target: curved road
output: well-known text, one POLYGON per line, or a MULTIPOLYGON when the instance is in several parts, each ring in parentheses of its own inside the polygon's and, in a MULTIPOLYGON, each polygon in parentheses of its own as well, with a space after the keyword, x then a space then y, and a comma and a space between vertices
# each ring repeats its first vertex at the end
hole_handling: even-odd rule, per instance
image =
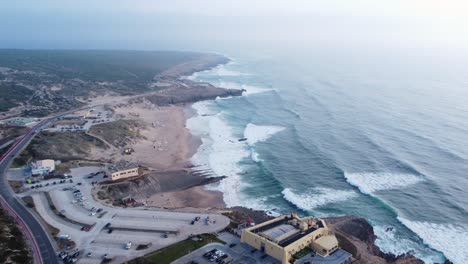
POLYGON ((18 141, 6 152, 4 156, 0 158, 0 195, 2 198, 0 201, 5 210, 9 211, 14 217, 26 234, 32 245, 33 254, 35 259, 35 263, 55 264, 59 262, 56 256, 55 250, 47 234, 38 221, 21 202, 17 200, 9 186, 5 176, 10 164, 16 156, 20 154, 23 149, 27 146, 35 134, 35 130, 43 128, 49 123, 51 119, 41 122, 30 130, 27 134, 18 141))

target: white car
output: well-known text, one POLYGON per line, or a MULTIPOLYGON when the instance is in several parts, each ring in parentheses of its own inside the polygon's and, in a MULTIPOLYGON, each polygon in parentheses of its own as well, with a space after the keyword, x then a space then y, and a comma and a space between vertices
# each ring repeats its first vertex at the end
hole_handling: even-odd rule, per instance
POLYGON ((126 243, 125 248, 125 249, 129 250, 131 248, 132 244, 133 243, 130 242, 126 243))

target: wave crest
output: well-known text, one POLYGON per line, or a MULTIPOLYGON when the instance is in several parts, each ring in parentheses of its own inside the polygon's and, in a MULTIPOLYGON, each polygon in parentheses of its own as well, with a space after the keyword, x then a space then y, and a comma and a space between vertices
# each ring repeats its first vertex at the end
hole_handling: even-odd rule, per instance
POLYGON ((304 193, 298 194, 289 188, 285 188, 282 192, 284 198, 302 210, 307 211, 311 210, 315 208, 321 207, 327 204, 341 202, 355 197, 358 195, 352 191, 338 190, 327 188, 315 188, 308 192, 304 193))
POLYGON ((244 137, 247 138, 247 142, 249 145, 253 145, 258 142, 262 142, 265 141, 275 134, 284 130, 285 128, 286 127, 276 126, 262 126, 249 123, 246 127, 244 131, 244 137))
POLYGON ((345 173, 344 175, 348 183, 352 185, 357 187, 361 192, 367 194, 371 194, 377 191, 385 190, 389 190, 398 188, 405 187, 415 184, 424 180, 422 177, 411 174, 382 173, 345 173))
POLYGON ((412 221, 398 216, 398 220, 414 232, 427 244, 433 248, 442 252, 451 261, 456 264, 464 264, 468 263, 468 226, 464 225, 429 223, 431 222, 426 222, 412 221))

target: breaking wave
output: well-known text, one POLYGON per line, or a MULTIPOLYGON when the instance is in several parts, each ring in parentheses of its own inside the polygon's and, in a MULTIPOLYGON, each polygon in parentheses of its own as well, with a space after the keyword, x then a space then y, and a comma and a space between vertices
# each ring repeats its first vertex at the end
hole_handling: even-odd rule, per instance
POLYGON ((468 263, 468 225, 444 224, 416 221, 411 221, 398 216, 398 220, 418 235, 425 243, 431 247, 444 253, 445 256, 451 261, 456 264, 464 264, 468 263))
POLYGON ((214 188, 224 193, 224 200, 227 206, 244 205, 244 201, 245 197, 241 197, 242 183, 240 176, 243 170, 237 165, 241 160, 249 156, 249 151, 234 136, 231 129, 222 118, 222 113, 213 112, 209 107, 211 102, 206 101, 194 103, 192 107, 196 110, 198 115, 187 120, 187 126, 193 133, 201 138, 202 144, 192 158, 192 163, 196 166, 201 169, 211 170, 216 176, 226 176, 226 178, 219 183, 219 185, 214 188))
POLYGON ((426 263, 441 263, 445 261, 442 255, 434 255, 429 249, 410 240, 399 236, 397 228, 392 226, 382 226, 378 225, 374 227, 374 231, 377 238, 375 243, 382 251, 387 253, 391 253, 398 256, 407 253, 411 253, 426 263))
POLYGON ((377 191, 388 190, 405 187, 415 184, 424 180, 421 176, 417 176, 412 174, 381 173, 345 173, 344 175, 348 183, 352 185, 357 187, 361 192, 369 195, 377 191))
POLYGON ((256 162, 260 161, 259 156, 253 147, 255 143, 268 140, 271 136, 285 129, 284 127, 276 126, 261 126, 252 124, 248 124, 244 132, 244 136, 249 138, 247 141, 239 141, 237 137, 233 134, 233 129, 226 122, 223 117, 223 113, 211 109, 213 102, 206 101, 194 103, 192 107, 197 113, 197 115, 187 120, 187 126, 193 134, 198 136, 202 139, 202 144, 192 158, 192 162, 198 169, 207 170, 211 170, 216 176, 227 176, 216 186, 210 187, 224 193, 224 201, 227 206, 242 206, 259 209, 264 209, 263 203, 259 201, 242 194, 242 190, 248 185, 240 179, 243 172, 243 168, 239 164, 242 160, 249 157, 256 162))
POLYGON ((252 146, 258 142, 261 142, 265 141, 275 134, 284 130, 286 128, 279 126, 262 126, 249 123, 246 127, 244 131, 244 137, 247 138, 247 143, 252 146))
POLYGON ((309 191, 304 193, 298 194, 289 188, 285 188, 282 192, 284 198, 302 210, 307 211, 311 210, 315 208, 321 207, 327 204, 335 203, 344 201, 348 200, 357 196, 356 192, 352 191, 338 190, 327 188, 315 188, 309 191))

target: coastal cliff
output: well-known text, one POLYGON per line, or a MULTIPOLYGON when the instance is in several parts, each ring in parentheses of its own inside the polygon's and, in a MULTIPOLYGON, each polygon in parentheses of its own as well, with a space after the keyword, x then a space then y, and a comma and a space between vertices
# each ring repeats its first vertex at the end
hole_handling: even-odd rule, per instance
POLYGON ((368 222, 365 219, 353 216, 344 216, 342 217, 337 217, 323 218, 335 233, 341 247, 345 250, 353 254, 356 259, 356 263, 372 263, 379 264, 377 263, 408 264, 424 264, 423 261, 410 254, 405 254, 397 256, 390 253, 383 253, 375 243, 377 237, 374 232, 372 225, 368 222))
POLYGON ((232 89, 227 89, 216 87, 208 83, 194 82, 187 80, 181 80, 177 81, 173 81, 171 87, 163 89, 153 94, 146 97, 147 100, 156 105, 161 106, 176 104, 191 103, 199 101, 216 99, 218 97, 241 96, 244 90, 232 89))

